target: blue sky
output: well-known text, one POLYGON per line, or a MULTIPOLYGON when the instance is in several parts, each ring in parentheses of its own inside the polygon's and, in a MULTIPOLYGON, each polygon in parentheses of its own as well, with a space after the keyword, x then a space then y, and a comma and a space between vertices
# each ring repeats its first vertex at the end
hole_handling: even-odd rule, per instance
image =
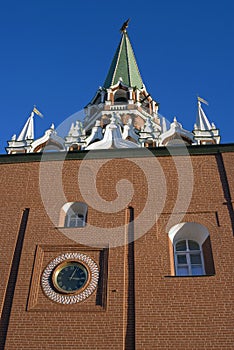
POLYGON ((196 98, 197 94, 209 101, 209 106, 204 108, 210 120, 215 122, 216 126, 220 128, 223 143, 234 142, 234 115, 233 111, 234 91, 234 0, 213 1, 209 0, 164 0, 132 1, 120 0, 116 1, 42 0, 8 0, 0 3, 0 112, 1 117, 0 140, 0 152, 4 154, 4 147, 13 134, 18 135, 35 103, 45 116, 42 120, 38 116, 35 121, 36 137, 40 137, 53 121, 56 127, 70 115, 80 110, 91 100, 99 86, 103 84, 113 56, 120 39, 119 29, 126 18, 131 18, 128 31, 145 85, 153 98, 160 103, 160 113, 171 121, 175 115, 187 130, 192 130, 196 115, 196 98))

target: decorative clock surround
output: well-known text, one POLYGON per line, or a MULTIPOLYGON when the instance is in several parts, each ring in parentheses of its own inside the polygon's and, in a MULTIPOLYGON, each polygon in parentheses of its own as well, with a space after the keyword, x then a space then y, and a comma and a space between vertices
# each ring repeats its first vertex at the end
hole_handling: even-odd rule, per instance
POLYGON ((99 272, 97 264, 89 257, 87 255, 80 253, 66 253, 59 256, 52 260, 43 272, 41 282, 43 290, 47 297, 54 301, 58 303, 65 304, 71 304, 78 303, 84 300, 88 297, 93 293, 97 286, 99 276, 99 272), (79 290, 74 294, 62 294, 54 289, 51 284, 51 279, 54 271, 58 266, 67 261, 74 261, 82 265, 87 268, 89 276, 88 281, 84 288, 79 291, 79 290))

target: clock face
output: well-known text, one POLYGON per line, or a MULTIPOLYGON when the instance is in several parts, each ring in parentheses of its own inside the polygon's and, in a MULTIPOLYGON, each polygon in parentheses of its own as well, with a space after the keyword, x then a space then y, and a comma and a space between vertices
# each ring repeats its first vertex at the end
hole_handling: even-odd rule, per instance
POLYGON ((79 262, 75 261, 66 261, 57 266, 52 276, 52 280, 55 288, 60 292, 65 293, 76 293, 76 292, 81 290, 87 283, 89 274, 88 273, 87 269, 84 265, 79 262))
POLYGON ((94 292, 98 285, 99 273, 98 265, 90 257, 85 254, 77 252, 67 252, 56 257, 47 265, 41 277, 41 284, 45 295, 53 301, 65 305, 79 303, 83 301, 87 298, 94 292))

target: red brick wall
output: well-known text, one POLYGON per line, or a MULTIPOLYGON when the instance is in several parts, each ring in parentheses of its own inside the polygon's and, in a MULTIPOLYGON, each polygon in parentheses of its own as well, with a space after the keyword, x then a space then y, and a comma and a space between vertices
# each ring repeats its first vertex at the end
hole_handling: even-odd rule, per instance
MULTIPOLYGON (((179 182, 175 163, 172 157, 157 157, 166 181, 166 201, 159 219, 147 233, 130 245, 113 248, 108 246, 108 237, 104 236, 99 248, 81 244, 69 238, 77 237, 77 232, 67 229, 67 237, 57 228, 59 221, 59 213, 64 202, 56 192, 51 200, 58 224, 53 223, 48 216, 41 199, 39 184, 39 162, 0 164, 1 205, 0 220, 1 233, 0 238, 0 264, 1 268, 0 291, 0 310, 2 314, 2 329, 8 331, 1 334, 0 349, 5 345, 5 350, 36 349, 130 349, 233 349, 233 326, 231 321, 233 301, 233 235, 231 205, 234 186, 233 173, 233 153, 223 153, 220 161, 220 155, 191 155, 194 180, 192 187, 192 199, 188 208, 184 213, 178 210, 172 214, 178 194, 179 182), (89 255, 99 265, 101 280, 98 287, 92 295, 83 302, 72 305, 63 305, 53 302, 45 296, 41 287, 41 275, 49 262, 62 253, 75 251, 89 255), (210 234, 210 242, 215 270, 215 276, 179 277, 173 276, 173 253, 169 247, 168 224, 170 218, 171 225, 181 222, 196 222, 206 226, 210 234), (19 261, 14 262, 15 270, 11 268, 24 208, 29 208, 29 214, 22 247, 18 255, 19 261), (14 287, 9 284, 14 280, 11 271, 18 276, 14 287), (13 293, 12 304, 6 294, 7 290, 13 293)), ((127 238, 134 233, 133 227, 124 228, 130 217, 129 210, 135 219, 144 209, 151 188, 147 187, 147 175, 130 159, 113 159, 102 166, 97 176, 97 186, 100 196, 107 201, 114 201, 117 196, 116 183, 121 179, 126 179, 133 184, 134 194, 131 201, 116 214, 100 212, 89 205, 87 223, 100 228, 117 227, 122 226, 120 233, 127 238), (130 205, 133 209, 126 209, 130 205)), ((83 201, 77 181, 77 173, 82 160, 66 160, 63 166, 63 190, 66 196, 66 201, 83 201)), ((160 172, 151 171, 151 180, 158 184, 157 200, 160 201, 163 195, 160 188, 160 172)), ((59 162, 52 162, 46 180, 49 184, 56 176, 59 162)), ((181 156, 179 167, 186 177, 187 184, 191 183, 191 174, 181 156)), ((87 237, 91 240, 88 227, 79 230, 80 237, 87 237)), ((140 159, 143 170, 146 162, 153 166, 154 158, 140 159)), ((91 168, 93 164, 100 165, 100 160, 87 160, 86 165, 91 168)), ((127 193, 129 184, 124 184, 127 193)))

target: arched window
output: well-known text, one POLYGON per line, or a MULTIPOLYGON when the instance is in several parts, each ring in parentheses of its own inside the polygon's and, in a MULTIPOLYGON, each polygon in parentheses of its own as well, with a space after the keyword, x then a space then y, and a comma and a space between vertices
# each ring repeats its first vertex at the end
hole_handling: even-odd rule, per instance
POLYGON ((178 224, 172 227, 169 232, 169 238, 172 244, 173 255, 171 258, 171 262, 173 266, 172 270, 176 276, 189 276, 208 275, 212 275, 215 273, 209 233, 206 227, 198 223, 191 222, 187 222, 178 224))
POLYGON ((195 241, 186 239, 187 240, 181 240, 176 243, 175 244, 174 249, 175 259, 175 263, 176 275, 180 276, 187 275, 204 275, 204 265, 203 260, 202 251, 199 244, 195 241))
POLYGON ((83 227, 86 225, 87 215, 87 210, 88 208, 86 203, 80 202, 68 202, 62 207, 60 215, 60 225, 58 226, 74 228, 75 227, 83 227))
POLYGON ((126 103, 128 102, 127 93, 125 90, 120 89, 116 91, 114 97, 114 102, 118 102, 118 103, 122 102, 126 103))

